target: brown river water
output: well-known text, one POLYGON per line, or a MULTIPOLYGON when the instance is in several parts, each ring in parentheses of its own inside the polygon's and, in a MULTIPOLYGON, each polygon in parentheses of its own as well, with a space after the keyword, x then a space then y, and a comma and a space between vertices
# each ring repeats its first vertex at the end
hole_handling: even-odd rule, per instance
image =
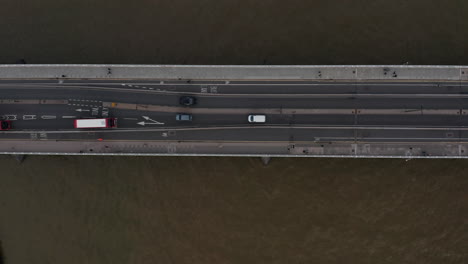
MULTIPOLYGON (((98 157, 32 156, 19 163, 10 156, 0 156, 0 262, 7 264, 62 263, 353 263, 468 263, 468 160, 429 160, 276 158, 266 167, 256 158, 98 157)), ((218 0, 138 0, 133 1, 113 0, 14 0, 0 4, 0 63, 14 63, 21 58, 30 63, 124 63, 149 64, 468 64, 468 1, 340 0, 317 1, 243 0, 238 1, 218 0)))

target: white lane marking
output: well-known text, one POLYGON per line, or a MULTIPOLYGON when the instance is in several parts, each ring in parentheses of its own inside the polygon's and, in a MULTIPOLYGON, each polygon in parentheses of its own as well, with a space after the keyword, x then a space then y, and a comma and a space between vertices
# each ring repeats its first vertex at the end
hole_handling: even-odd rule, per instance
POLYGON ((6 115, 2 115, 1 118, 3 120, 17 120, 17 115, 7 114, 6 115))
POLYGON ((150 118, 147 116, 142 116, 145 120, 150 121, 153 123, 147 122, 143 122, 145 121, 137 123, 138 124, 144 126, 145 124, 149 124, 164 125, 164 123, 159 122, 150 118))
POLYGON ((149 89, 155 89, 153 88, 149 88, 146 86, 137 85, 125 84, 121 84, 122 86, 126 86, 134 88, 149 89))
POLYGON ((62 116, 62 118, 67 119, 76 118, 76 116, 62 116))
POLYGON ((56 116, 48 115, 42 115, 41 118, 44 119, 56 119, 56 116))
POLYGON ((136 118, 124 118, 122 119, 129 120, 139 120, 136 118))
POLYGON ((35 120, 36 119, 36 115, 23 115, 23 120, 35 120))
POLYGON ((75 111, 80 112, 89 112, 92 110, 86 109, 75 109, 75 111))
POLYGON ((142 118, 144 118, 146 120, 151 121, 157 123, 158 123, 158 122, 154 120, 147 116, 142 116, 142 118))
POLYGON ((88 102, 99 103, 103 101, 96 100, 92 100, 76 99, 68 99, 68 101, 83 102, 88 102))
MULTIPOLYGON (((102 108, 102 116, 104 117, 108 117, 109 113, 109 109, 106 107, 107 108, 102 108)), ((99 109, 100 108, 97 108, 97 112, 99 109)))
POLYGON ((155 123, 148 123, 144 121, 140 122, 137 123, 137 124, 142 126, 149 125, 164 125, 164 123, 157 122, 155 123))
MULTIPOLYGON (((233 80, 227 81, 230 83, 226 84, 226 80, 215 83, 202 83, 188 84, 193 86, 202 85, 225 85, 248 86, 279 86, 283 85, 292 86, 347 86, 351 85, 374 86, 399 86, 403 85, 419 87, 428 87, 426 86, 434 87, 459 86, 468 86, 468 84, 459 84, 443 83, 439 85, 432 83, 381 83, 355 83, 351 82, 339 83, 324 83, 321 81, 314 83, 304 83, 284 82, 280 80, 281 83, 246 83, 243 80, 242 83, 238 83, 235 79, 232 84, 231 81, 233 80)), ((184 86, 188 83, 166 83, 163 81, 158 82, 148 83, 139 83, 139 85, 163 85, 184 86)), ((125 84, 120 84, 123 86, 135 86, 137 85, 125 84)), ((90 84, 96 84, 101 85, 106 83, 87 83, 90 84)), ((107 83, 111 85, 115 83, 107 83)))
POLYGON ((99 108, 98 107, 94 107, 93 106, 91 115, 96 116, 97 116, 99 112, 99 108))
POLYGON ((39 135, 39 136, 42 140, 47 139, 47 133, 45 132, 41 132, 39 135))

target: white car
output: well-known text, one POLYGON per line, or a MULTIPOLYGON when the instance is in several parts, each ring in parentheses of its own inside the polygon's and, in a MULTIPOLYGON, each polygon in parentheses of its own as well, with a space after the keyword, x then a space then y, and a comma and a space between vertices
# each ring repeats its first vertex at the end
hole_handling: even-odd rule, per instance
POLYGON ((251 123, 265 123, 266 121, 266 116, 264 115, 252 114, 248 116, 248 122, 251 123))

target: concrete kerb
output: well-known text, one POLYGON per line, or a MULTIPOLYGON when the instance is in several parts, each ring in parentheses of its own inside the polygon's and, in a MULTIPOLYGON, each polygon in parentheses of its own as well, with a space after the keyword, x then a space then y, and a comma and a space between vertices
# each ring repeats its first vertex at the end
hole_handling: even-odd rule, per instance
POLYGON ((411 156, 391 155, 387 156, 371 155, 312 155, 290 154, 291 155, 281 154, 276 155, 270 154, 266 155, 262 154, 195 154, 177 153, 173 154, 169 153, 72 153, 50 152, 0 152, 0 155, 36 155, 41 156, 45 155, 64 156, 135 156, 142 156, 183 157, 250 157, 261 158, 265 157, 274 158, 293 158, 298 157, 309 158, 313 157, 314 158, 369 158, 376 159, 374 158, 385 159, 385 158, 392 159, 405 159, 409 160, 414 159, 468 159, 468 156, 411 156))
POLYGON ((127 65, 111 64, 107 65, 89 64, 38 64, 34 65, 14 64, 0 65, 0 79, 102 79, 176 79, 191 80, 195 79, 204 80, 262 80, 266 79, 273 80, 439 80, 468 81, 468 66, 383 65, 283 65, 266 66, 254 65, 127 65))

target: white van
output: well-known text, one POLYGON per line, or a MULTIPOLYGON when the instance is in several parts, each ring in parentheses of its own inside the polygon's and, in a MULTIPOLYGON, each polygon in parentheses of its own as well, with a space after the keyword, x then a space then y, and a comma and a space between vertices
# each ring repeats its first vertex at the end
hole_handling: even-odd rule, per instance
POLYGON ((248 122, 251 123, 265 123, 266 121, 266 115, 250 114, 248 117, 248 122))

